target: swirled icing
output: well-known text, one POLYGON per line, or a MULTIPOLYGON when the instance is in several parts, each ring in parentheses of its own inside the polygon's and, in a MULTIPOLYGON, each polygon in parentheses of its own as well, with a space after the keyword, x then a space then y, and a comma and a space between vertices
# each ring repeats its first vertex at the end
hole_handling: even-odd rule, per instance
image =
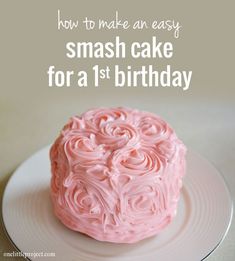
POLYGON ((51 193, 55 214, 70 229, 84 233, 98 240, 120 243, 132 243, 157 234, 169 224, 175 215, 182 185, 182 178, 185 172, 185 158, 186 148, 169 125, 157 115, 127 108, 101 108, 88 111, 80 116, 75 116, 67 123, 50 149, 51 169, 52 174, 51 181, 51 193))

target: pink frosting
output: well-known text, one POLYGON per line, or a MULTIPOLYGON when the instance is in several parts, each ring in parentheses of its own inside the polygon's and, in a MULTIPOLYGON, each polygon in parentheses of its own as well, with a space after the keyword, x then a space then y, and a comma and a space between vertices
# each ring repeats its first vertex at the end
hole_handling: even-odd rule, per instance
POLYGON ((185 172, 185 158, 186 148, 169 125, 159 117, 154 114, 126 108, 100 108, 85 112, 80 116, 75 116, 70 119, 51 148, 50 153, 52 177, 51 182, 51 192, 55 213, 62 223, 73 230, 82 232, 98 240, 120 243, 132 243, 157 234, 169 224, 175 215, 182 185, 182 178, 185 172))

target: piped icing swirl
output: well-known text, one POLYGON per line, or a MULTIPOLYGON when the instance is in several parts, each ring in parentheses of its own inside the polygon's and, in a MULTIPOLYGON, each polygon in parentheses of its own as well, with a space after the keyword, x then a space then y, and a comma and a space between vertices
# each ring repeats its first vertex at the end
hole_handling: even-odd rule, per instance
POLYGON ((120 243, 132 243, 157 234, 169 224, 175 215, 182 185, 182 178, 185 173, 185 158, 186 148, 169 125, 157 115, 127 108, 100 108, 88 111, 81 115, 72 117, 62 130, 59 136, 50 149, 51 169, 52 174, 51 181, 51 195, 56 216, 70 229, 84 233, 98 240, 120 243))

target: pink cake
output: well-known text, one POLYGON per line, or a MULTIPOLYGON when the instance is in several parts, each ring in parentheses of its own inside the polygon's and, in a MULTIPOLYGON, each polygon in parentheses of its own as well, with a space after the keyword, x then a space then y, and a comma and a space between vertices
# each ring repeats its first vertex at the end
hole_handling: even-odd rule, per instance
POLYGON ((185 173, 185 157, 186 149, 171 127, 157 115, 127 108, 100 108, 88 111, 81 115, 72 117, 63 129, 50 150, 51 168, 52 173, 51 184, 51 193, 55 214, 63 224, 73 230, 84 233, 98 240, 120 243, 133 243, 157 234, 163 230, 172 220, 176 214, 177 206, 182 185, 182 178, 185 173))

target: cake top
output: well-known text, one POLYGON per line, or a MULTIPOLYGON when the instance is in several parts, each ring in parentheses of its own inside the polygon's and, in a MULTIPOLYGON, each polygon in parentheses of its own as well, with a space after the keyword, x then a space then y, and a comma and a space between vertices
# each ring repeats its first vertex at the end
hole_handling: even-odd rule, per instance
POLYGON ((76 116, 72 117, 62 130, 62 136, 66 138, 67 136, 75 135, 78 143, 77 137, 80 137, 79 142, 79 149, 83 150, 84 148, 88 152, 94 152, 89 156, 96 155, 98 157, 107 155, 107 151, 112 152, 119 149, 123 149, 128 150, 133 149, 137 149, 143 146, 153 146, 160 145, 159 153, 164 144, 169 153, 170 146, 175 144, 172 141, 178 140, 172 128, 158 116, 152 113, 129 109, 130 108, 117 107, 119 108, 102 108, 90 110, 84 113, 80 116, 76 116))

